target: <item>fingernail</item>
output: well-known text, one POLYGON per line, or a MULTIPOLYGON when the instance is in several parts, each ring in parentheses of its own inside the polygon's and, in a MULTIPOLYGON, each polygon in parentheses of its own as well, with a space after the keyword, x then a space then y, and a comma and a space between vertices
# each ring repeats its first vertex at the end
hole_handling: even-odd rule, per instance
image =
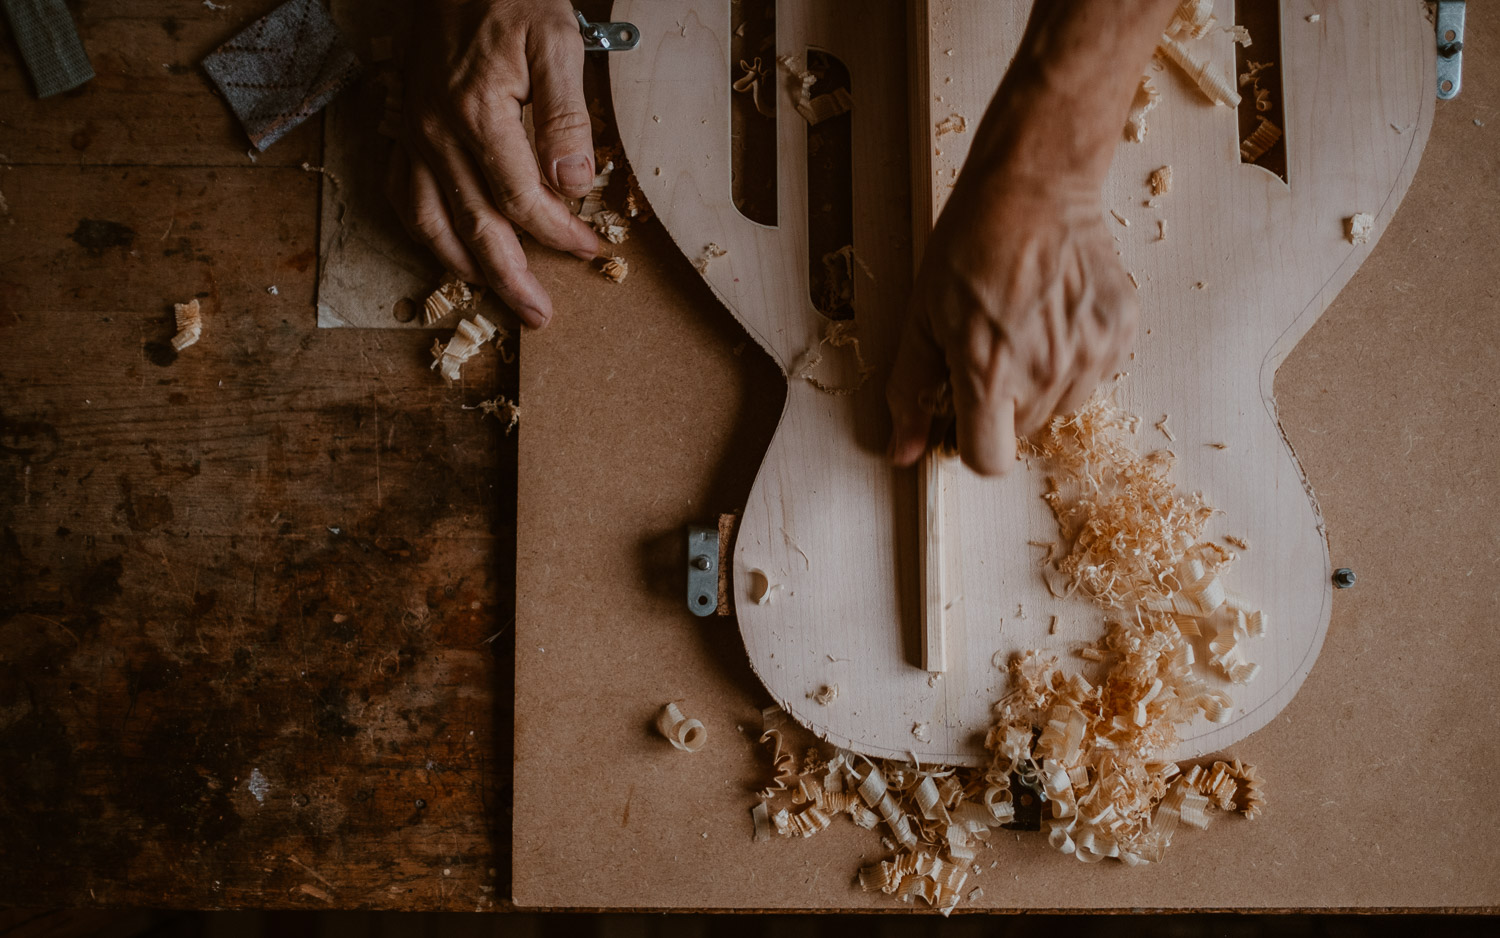
POLYGON ((523 306, 516 309, 517 314, 523 321, 525 325, 533 329, 541 329, 548 324, 550 317, 536 308, 523 306))
POLYGON ((582 249, 571 252, 576 257, 585 261, 591 261, 599 256, 598 243, 596 239, 595 246, 591 249, 582 249))
POLYGON ((573 154, 556 160, 555 169, 558 182, 562 188, 573 189, 588 187, 592 182, 594 175, 587 156, 580 154, 573 154))

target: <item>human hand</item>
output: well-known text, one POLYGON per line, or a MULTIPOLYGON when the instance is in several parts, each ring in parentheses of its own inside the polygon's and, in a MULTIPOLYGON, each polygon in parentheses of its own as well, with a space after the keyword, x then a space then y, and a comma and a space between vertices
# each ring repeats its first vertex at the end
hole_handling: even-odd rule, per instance
POLYGON ((445 266, 472 283, 487 283, 530 327, 544 326, 552 316, 552 301, 528 266, 512 221, 543 244, 590 260, 599 253, 598 236, 570 210, 560 195, 578 198, 589 192, 595 173, 591 128, 582 90, 583 44, 571 6, 563 0, 435 0, 422 6, 417 40, 408 59, 401 145, 394 149, 387 177, 387 194, 412 238, 428 246, 445 266), (522 106, 531 101, 536 142, 534 153, 522 123, 522 106))
POLYGON ((889 454, 896 465, 912 465, 926 450, 933 415, 929 407, 945 381, 951 385, 960 453, 967 466, 984 475, 1002 475, 1016 458, 1016 437, 1037 433, 1054 413, 1076 410, 1127 353, 1135 332, 1139 306, 1105 223, 1099 187, 1091 181, 1070 179, 1064 174, 1018 172, 1015 161, 1002 157, 959 181, 927 244, 911 302, 908 321, 886 391, 894 425, 889 454))

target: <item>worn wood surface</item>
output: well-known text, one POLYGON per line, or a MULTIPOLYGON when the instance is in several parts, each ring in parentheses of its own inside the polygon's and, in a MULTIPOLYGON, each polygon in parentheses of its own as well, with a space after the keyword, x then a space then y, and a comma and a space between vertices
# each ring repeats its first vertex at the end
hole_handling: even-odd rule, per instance
POLYGON ((200 1, 117 2, 74 5, 98 78, 62 99, 34 101, 7 35, 0 47, 0 183, 9 211, 0 221, 0 802, 0 904, 488 909, 507 892, 510 668, 500 665, 510 633, 514 447, 495 422, 459 408, 514 385, 491 354, 468 365, 463 386, 448 389, 431 372, 423 335, 316 330, 313 313, 319 178, 297 168, 320 153, 320 122, 311 120, 252 162, 244 135, 195 62, 275 3, 257 0, 210 12, 200 1), (203 340, 178 355, 170 349, 172 304, 197 296, 204 306, 203 340))

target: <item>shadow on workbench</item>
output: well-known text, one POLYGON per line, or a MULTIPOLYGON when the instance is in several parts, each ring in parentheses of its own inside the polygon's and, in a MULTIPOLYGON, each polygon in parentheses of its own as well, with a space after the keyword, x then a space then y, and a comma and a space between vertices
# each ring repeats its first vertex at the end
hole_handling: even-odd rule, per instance
POLYGON ((829 915, 743 915, 517 914, 494 916, 469 913, 248 912, 0 911, 0 938, 262 938, 412 938, 562 934, 584 938, 698 938, 711 932, 715 938, 758 938, 762 936, 840 936, 859 929, 876 935, 1008 936, 1028 933, 1040 925, 1057 934, 1122 938, 1138 936, 1257 938, 1272 935, 1282 938, 1377 938, 1413 935, 1477 936, 1495 934, 1496 922, 1492 916, 1175 914, 1122 917, 1114 915, 1049 915, 1040 923, 1021 915, 956 914, 953 918, 829 915))

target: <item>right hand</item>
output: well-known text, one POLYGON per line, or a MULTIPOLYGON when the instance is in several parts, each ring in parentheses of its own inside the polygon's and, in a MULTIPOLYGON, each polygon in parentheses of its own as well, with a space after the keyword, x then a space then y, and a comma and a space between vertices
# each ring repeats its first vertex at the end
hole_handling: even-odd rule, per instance
POLYGON ((393 152, 387 179, 387 194, 410 235, 430 248, 445 266, 471 283, 486 283, 531 327, 542 327, 552 317, 551 299, 529 268, 512 221, 545 245, 588 260, 599 254, 599 240, 588 224, 571 212, 561 196, 580 198, 590 191, 595 173, 591 128, 582 90, 583 44, 571 6, 562 0, 432 0, 419 15, 417 40, 408 58, 401 144, 393 152), (534 153, 522 123, 522 106, 532 103, 536 142, 534 153))

